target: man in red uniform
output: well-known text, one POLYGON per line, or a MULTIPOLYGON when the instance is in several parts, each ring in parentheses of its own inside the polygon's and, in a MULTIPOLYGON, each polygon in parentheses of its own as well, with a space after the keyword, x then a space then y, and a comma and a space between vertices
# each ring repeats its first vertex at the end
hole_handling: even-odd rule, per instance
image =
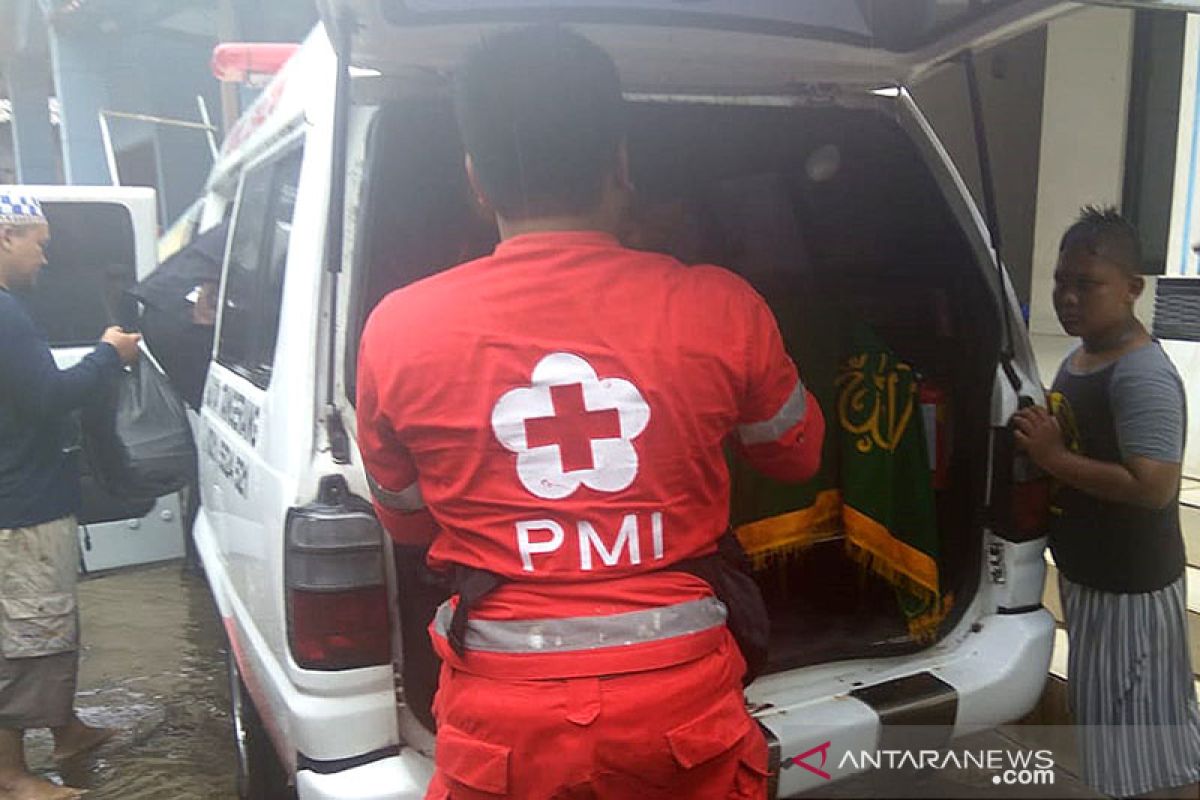
POLYGON ((745 708, 740 684, 746 665, 726 625, 727 609, 706 581, 675 566, 713 553, 727 525, 730 484, 722 448, 727 439, 761 471, 783 480, 805 480, 817 469, 824 425, 820 409, 801 382, 766 303, 739 277, 715 266, 686 267, 670 257, 625 249, 614 239, 629 188, 622 132, 623 104, 616 68, 603 50, 567 29, 541 26, 497 34, 474 49, 458 74, 459 115, 472 185, 496 216, 502 241, 493 254, 393 292, 372 313, 362 337, 359 372, 358 435, 378 514, 398 544, 427 546, 430 567, 455 575, 458 595, 439 609, 429 629, 444 664, 434 710, 439 725, 431 798, 755 798, 765 796, 767 756, 764 738, 745 708))

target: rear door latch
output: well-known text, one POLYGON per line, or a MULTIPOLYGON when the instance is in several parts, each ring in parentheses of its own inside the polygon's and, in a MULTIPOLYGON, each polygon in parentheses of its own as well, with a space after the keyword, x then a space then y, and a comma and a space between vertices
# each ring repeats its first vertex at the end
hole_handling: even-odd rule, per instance
POLYGON ((988 555, 987 555, 989 574, 993 583, 1002 585, 1006 583, 1006 572, 1004 552, 1004 544, 998 541, 991 541, 988 545, 988 555))

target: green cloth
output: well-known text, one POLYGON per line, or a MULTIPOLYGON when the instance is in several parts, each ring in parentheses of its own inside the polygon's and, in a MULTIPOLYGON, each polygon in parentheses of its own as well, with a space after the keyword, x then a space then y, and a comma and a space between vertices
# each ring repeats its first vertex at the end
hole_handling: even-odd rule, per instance
MULTIPOLYGON (((816 538, 827 537, 840 531, 840 515, 837 508, 838 466, 840 439, 836 426, 831 423, 831 412, 835 405, 838 351, 829 344, 837 339, 831 335, 835 323, 829 304, 810 302, 816 294, 808 294, 806 304, 795 287, 791 291, 773 290, 771 286, 758 286, 759 290, 768 298, 789 354, 796 363, 803 383, 816 399, 827 419, 819 470, 813 478, 803 483, 787 483, 764 476, 737 458, 729 459, 733 488, 731 499, 731 522, 736 529, 780 517, 769 536, 773 543, 768 549, 781 556, 796 555, 816 538), (802 515, 794 513, 807 509, 814 513, 802 515)), ((761 558, 763 535, 743 538, 743 543, 760 567, 767 559, 761 558)))
POLYGON ((917 375, 912 366, 902 361, 864 324, 857 324, 850 333, 847 352, 837 378, 838 395, 832 425, 840 432, 843 512, 849 554, 895 586, 912 635, 924 638, 934 633, 949 604, 941 593, 938 568, 939 550, 935 503, 917 375))

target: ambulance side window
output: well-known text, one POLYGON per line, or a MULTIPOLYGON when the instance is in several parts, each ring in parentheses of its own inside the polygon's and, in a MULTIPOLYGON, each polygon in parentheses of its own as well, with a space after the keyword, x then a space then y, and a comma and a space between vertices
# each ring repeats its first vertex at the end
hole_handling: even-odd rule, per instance
POLYGON ((262 388, 266 388, 270 381, 277 338, 285 268, 303 149, 293 148, 248 170, 243 177, 236 206, 226 273, 216 360, 262 388))

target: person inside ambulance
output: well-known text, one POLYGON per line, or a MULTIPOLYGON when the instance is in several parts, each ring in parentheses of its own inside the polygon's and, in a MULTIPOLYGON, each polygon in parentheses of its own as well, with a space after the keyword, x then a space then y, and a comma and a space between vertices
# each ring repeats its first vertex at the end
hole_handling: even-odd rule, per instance
POLYGON ((452 579, 456 592, 436 613, 428 629, 443 663, 433 711, 437 721, 436 769, 426 797, 756 798, 766 794, 767 750, 763 734, 744 708, 745 648, 759 668, 766 624, 761 598, 736 565, 736 543, 727 535, 730 487, 724 448, 726 441, 760 471, 782 480, 804 481, 816 472, 824 428, 823 413, 798 376, 767 304, 742 278, 715 266, 686 267, 670 256, 621 247, 616 238, 631 191, 623 133, 623 101, 616 66, 600 47, 562 26, 537 26, 500 33, 476 45, 456 75, 458 112, 471 185, 496 218, 502 240, 493 253, 392 292, 376 307, 365 327, 359 352, 358 437, 378 516, 400 547, 428 548, 428 566, 452 579))

